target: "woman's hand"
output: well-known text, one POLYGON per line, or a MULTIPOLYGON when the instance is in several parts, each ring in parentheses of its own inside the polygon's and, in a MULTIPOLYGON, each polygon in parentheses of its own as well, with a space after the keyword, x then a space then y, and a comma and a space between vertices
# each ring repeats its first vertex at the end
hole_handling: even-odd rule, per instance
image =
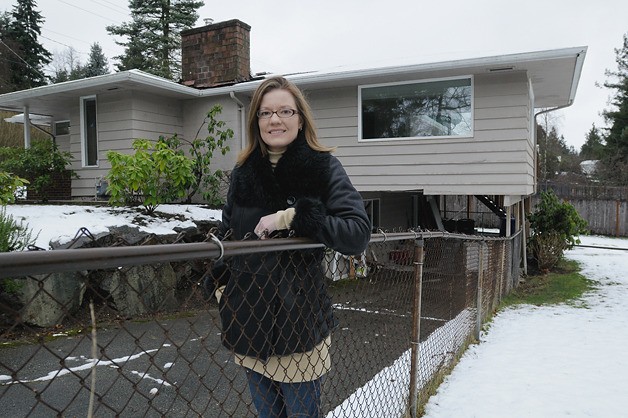
POLYGON ((265 239, 269 237, 269 235, 277 229, 277 213, 267 215, 261 218, 258 223, 254 230, 255 234, 261 239, 265 239))

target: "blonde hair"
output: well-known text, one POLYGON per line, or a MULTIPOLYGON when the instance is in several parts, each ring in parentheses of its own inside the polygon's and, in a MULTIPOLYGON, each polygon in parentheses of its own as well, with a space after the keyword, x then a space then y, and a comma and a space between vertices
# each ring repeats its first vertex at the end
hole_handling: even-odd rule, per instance
POLYGON ((283 77, 278 76, 264 80, 254 93, 250 104, 247 127, 248 135, 247 145, 239 154, 237 160, 237 165, 242 165, 255 149, 259 147, 261 152, 264 156, 268 154, 267 146, 262 140, 258 122, 257 112, 260 107, 263 96, 272 90, 279 89, 288 91, 294 98, 301 122, 306 141, 310 148, 316 151, 327 152, 332 152, 335 148, 325 146, 319 142, 317 136, 311 109, 301 90, 295 85, 283 77))

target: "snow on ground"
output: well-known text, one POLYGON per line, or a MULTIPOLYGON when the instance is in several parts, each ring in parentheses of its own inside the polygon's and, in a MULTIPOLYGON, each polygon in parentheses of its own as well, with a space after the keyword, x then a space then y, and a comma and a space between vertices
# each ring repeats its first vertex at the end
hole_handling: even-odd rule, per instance
POLYGON ((16 222, 22 221, 31 228, 33 238, 39 234, 34 245, 41 248, 49 249, 49 243, 54 240, 63 243, 71 241, 82 226, 87 229, 94 235, 108 231, 108 227, 128 225, 133 224, 139 216, 147 225, 138 226, 141 231, 158 234, 174 234, 176 227, 184 228, 196 226, 191 220, 221 220, 221 211, 203 208, 199 205, 159 205, 156 211, 168 214, 175 214, 182 215, 187 220, 165 220, 158 217, 149 217, 141 214, 139 208, 114 208, 103 206, 56 205, 8 205, 6 211, 7 215, 12 215, 16 222))
MULTIPOLYGON (((358 389, 343 402, 327 414, 326 418, 368 418, 401 417, 407 409, 410 383, 411 350, 407 350, 390 366, 383 369, 364 385, 358 389)), ((441 347, 441 353, 455 353, 464 342, 465 335, 455 331, 463 322, 471 327, 475 321, 475 309, 465 309, 454 318, 435 330, 427 339, 419 344, 420 359, 421 363, 420 370, 421 377, 417 383, 419 388, 423 387, 436 372, 443 362, 450 362, 453 358, 444 358, 431 352, 433 347, 441 347)))
MULTIPOLYGON (((461 418, 472 417, 491 418, 618 417, 628 417, 628 251, 578 247, 568 252, 567 257, 581 263, 583 274, 597 283, 596 289, 583 297, 580 304, 539 307, 525 305, 504 310, 495 316, 487 331, 483 333, 480 344, 470 346, 458 364, 426 406, 425 418, 461 418)), ((6 212, 18 220, 23 219, 38 236, 36 245, 46 249, 50 240, 68 242, 82 226, 94 234, 107 231, 107 227, 129 225, 138 215, 137 211, 89 206, 9 205, 6 212)), ((141 230, 157 233, 176 233, 172 228, 193 226, 191 219, 221 219, 220 211, 205 209, 197 205, 160 205, 158 211, 183 215, 184 221, 144 217, 146 224, 141 230)), ((408 368, 407 352, 390 367, 381 371, 375 378, 353 394, 354 398, 369 398, 378 384, 408 368)), ((594 236, 581 238, 582 244, 628 249, 628 240, 594 236)), ((392 404, 384 408, 374 408, 366 415, 384 417, 398 407, 392 404)), ((344 407, 330 412, 329 416, 343 416, 344 407)), ((407 393, 405 387, 396 391, 403 395, 407 393)))
MULTIPOLYGON (((578 247, 568 252, 567 257, 580 263, 583 275, 597 283, 596 289, 583 297, 584 306, 558 305, 544 307, 524 306, 504 310, 497 315, 478 345, 471 346, 458 364, 426 406, 425 418, 456 417, 509 418, 600 417, 628 417, 628 251, 578 247)), ((628 249, 628 240, 594 236, 581 238, 583 245, 615 247, 628 249)))
MULTIPOLYGON (((625 354, 628 339, 628 240, 593 236, 581 238, 582 245, 604 247, 625 248, 626 251, 580 247, 568 252, 567 257, 581 263, 582 274, 596 282, 596 288, 575 304, 538 307, 528 305, 511 308, 499 313, 481 338, 481 344, 470 346, 458 365, 426 406, 425 418, 491 418, 618 417, 628 417, 628 361, 625 354)), ((401 416, 407 404, 410 363, 409 349, 391 365, 380 372, 326 416, 374 418, 401 416)), ((454 333, 448 329, 457 319, 439 328, 420 344, 419 352, 449 342, 456 348, 461 342, 449 341, 454 333)), ((419 367, 431 377, 441 361, 430 363, 430 356, 421 356, 422 361, 429 361, 419 367)))

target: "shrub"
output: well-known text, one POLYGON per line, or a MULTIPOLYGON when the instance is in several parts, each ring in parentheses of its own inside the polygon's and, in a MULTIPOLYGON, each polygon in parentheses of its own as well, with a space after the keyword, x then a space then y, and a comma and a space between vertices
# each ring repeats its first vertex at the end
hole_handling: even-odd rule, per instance
POLYGON ((215 153, 219 152, 224 156, 230 149, 226 142, 234 137, 233 129, 225 128, 226 122, 216 119, 223 109, 220 105, 215 105, 209 111, 203 125, 207 123, 208 135, 203 139, 197 138, 191 141, 179 138, 176 134, 170 138, 160 137, 154 147, 149 140, 136 140, 132 146, 136 152, 132 156, 110 151, 107 156, 112 165, 112 169, 106 177, 109 183, 110 205, 143 205, 148 213, 152 213, 159 204, 183 200, 189 203, 194 195, 200 191, 207 204, 217 206, 223 203, 220 194, 220 185, 225 176, 221 170, 211 170, 211 162, 215 153), (189 152, 191 158, 185 157, 184 149, 189 152))
MULTIPOLYGON (((70 153, 60 151, 55 143, 51 140, 40 140, 33 142, 30 148, 22 148, 4 147, 0 148, 0 171, 6 171, 31 180, 30 186, 38 195, 45 196, 45 192, 53 182, 51 174, 64 172, 71 162, 72 158, 70 153)), ((72 175, 76 177, 76 174, 70 170, 72 175)))
POLYGON ((12 203, 15 201, 16 195, 25 185, 29 183, 28 181, 12 174, 6 172, 0 171, 0 205, 5 205, 8 203, 12 203))
POLYGON ((33 239, 32 233, 28 225, 23 223, 23 220, 18 223, 16 222, 12 215, 7 215, 5 205, 0 210, 0 252, 20 251, 26 248, 30 245, 34 244, 39 234, 37 234, 33 239))
POLYGON ((166 139, 162 137, 155 143, 145 139, 138 139, 133 142, 134 155, 130 155, 112 151, 107 152, 107 157, 112 167, 106 177, 109 185, 107 190, 110 195, 109 203, 115 206, 124 205, 142 205, 149 214, 154 212, 159 204, 168 203, 185 197, 187 189, 196 181, 193 175, 193 161, 181 152, 174 149, 169 146, 172 141, 176 142, 176 138, 166 139))
POLYGON ((233 130, 229 128, 224 129, 226 124, 223 120, 218 120, 217 117, 222 111, 222 106, 216 105, 210 109, 204 122, 206 122, 208 134, 204 139, 197 138, 192 141, 182 140, 175 137, 171 141, 169 145, 173 148, 180 149, 182 142, 189 146, 189 152, 194 162, 193 167, 193 173, 195 181, 188 191, 186 199, 187 203, 191 202, 192 198, 200 189, 204 200, 211 205, 218 206, 223 203, 220 193, 220 185, 225 176, 223 171, 219 169, 215 170, 211 170, 211 163, 215 152, 219 152, 223 155, 230 151, 227 141, 233 138, 234 134, 233 130))
POLYGON ((529 217, 532 234, 529 244, 530 251, 533 257, 537 261, 538 267, 541 271, 550 271, 563 256, 565 251, 580 243, 578 236, 587 233, 587 222, 579 215, 571 204, 560 201, 553 191, 541 192, 541 199, 534 212, 529 217))

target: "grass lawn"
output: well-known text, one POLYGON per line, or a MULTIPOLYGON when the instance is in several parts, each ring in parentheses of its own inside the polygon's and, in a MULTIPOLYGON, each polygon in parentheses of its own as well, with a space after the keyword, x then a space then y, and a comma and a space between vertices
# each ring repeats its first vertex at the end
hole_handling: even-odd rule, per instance
POLYGON ((498 309, 502 309, 509 306, 520 304, 530 304, 539 306, 563 303, 570 304, 575 306, 586 307, 581 300, 582 295, 586 292, 594 289, 594 282, 581 275, 579 266, 576 261, 562 259, 553 271, 544 275, 528 276, 523 283, 518 286, 514 291, 503 299, 498 309))

